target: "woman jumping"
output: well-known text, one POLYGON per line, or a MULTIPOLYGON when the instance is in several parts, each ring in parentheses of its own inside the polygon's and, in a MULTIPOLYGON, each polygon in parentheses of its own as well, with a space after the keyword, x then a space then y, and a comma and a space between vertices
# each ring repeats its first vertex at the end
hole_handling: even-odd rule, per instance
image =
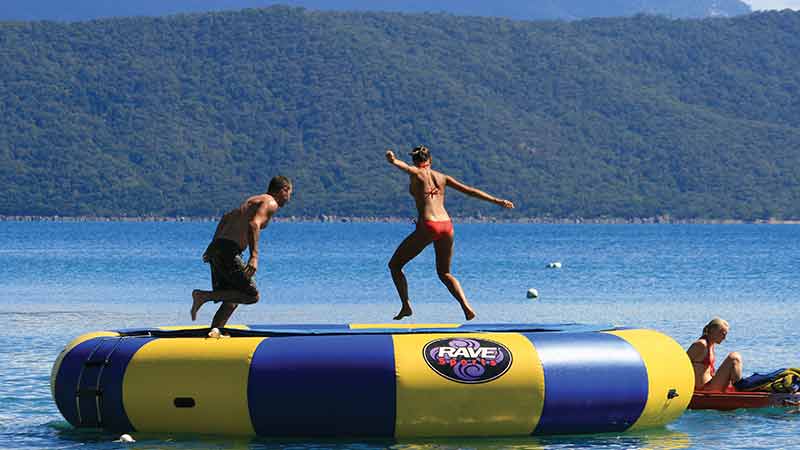
POLYGON ((402 303, 401 311, 393 318, 399 320, 412 314, 408 293, 407 281, 402 270, 404 266, 430 244, 434 244, 437 274, 450 293, 459 303, 467 320, 472 320, 475 316, 458 281, 450 272, 454 239, 453 224, 444 206, 445 196, 445 188, 449 186, 465 194, 508 208, 514 208, 514 204, 508 200, 496 198, 480 190, 463 184, 452 177, 431 169, 431 161, 430 151, 424 145, 413 148, 411 154, 414 165, 411 166, 396 158, 392 150, 388 150, 385 155, 388 162, 410 175, 410 194, 414 198, 418 212, 417 228, 400 244, 389 262, 389 266, 393 280, 402 303))

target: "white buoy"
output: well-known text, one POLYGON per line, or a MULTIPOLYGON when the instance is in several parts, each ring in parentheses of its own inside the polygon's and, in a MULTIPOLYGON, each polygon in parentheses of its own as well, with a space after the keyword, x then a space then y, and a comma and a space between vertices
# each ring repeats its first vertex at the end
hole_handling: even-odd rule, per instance
POLYGON ((532 299, 538 298, 539 294, 537 289, 533 288, 529 288, 527 292, 527 298, 532 299))
POLYGON ((118 440, 114 441, 115 442, 128 443, 132 443, 136 442, 130 434, 122 434, 118 440))
POLYGON ((558 261, 554 262, 552 262, 547 264, 546 266, 547 268, 558 269, 562 268, 562 263, 558 261))

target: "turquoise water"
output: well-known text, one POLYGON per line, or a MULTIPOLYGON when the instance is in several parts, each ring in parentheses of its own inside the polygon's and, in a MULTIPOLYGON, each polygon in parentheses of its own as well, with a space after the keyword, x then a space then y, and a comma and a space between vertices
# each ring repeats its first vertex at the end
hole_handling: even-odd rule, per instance
MULTIPOLYGON (((199 260, 215 224, 208 222, 152 223, 30 223, 0 222, 0 318, 6 326, 0 337, 0 449, 69 448, 94 449, 251 448, 321 449, 325 448, 548 449, 586 448, 653 449, 694 448, 795 448, 800 434, 800 416, 780 409, 728 412, 688 412, 667 428, 634 434, 513 438, 425 439, 409 441, 334 440, 236 440, 225 437, 135 434, 136 445, 112 443, 117 435, 72 429, 59 414, 49 393, 49 372, 56 355, 67 342, 83 332, 118 328, 189 324, 190 290, 209 287, 208 267, 199 260)), ((729 320, 732 329, 718 352, 738 351, 744 356, 746 373, 799 365, 797 313, 800 296, 800 225, 559 225, 457 224, 454 269, 478 314, 477 322, 607 323, 652 328, 671 335, 685 348, 695 338, 706 321, 717 314, 729 320), (530 300, 524 295, 531 286, 539 291, 540 299, 530 300), (562 261, 562 269, 545 269, 553 261, 562 261)), ((263 301, 237 310, 232 324, 388 322, 400 307, 386 265, 396 246, 412 228, 411 224, 368 224, 274 223, 262 235, 262 258, 257 279, 263 301)), ((429 248, 406 268, 415 311, 412 322, 461 322, 461 311, 435 276, 433 253, 429 248)), ((213 306, 200 312, 200 321, 210 322, 213 306)))

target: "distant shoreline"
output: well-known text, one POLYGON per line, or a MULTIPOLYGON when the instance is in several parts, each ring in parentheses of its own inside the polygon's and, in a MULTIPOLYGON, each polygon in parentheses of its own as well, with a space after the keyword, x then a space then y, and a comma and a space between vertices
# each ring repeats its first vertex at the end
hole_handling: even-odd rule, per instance
MULTIPOLYGON (((526 217, 511 219, 481 216, 468 216, 464 217, 452 217, 456 223, 491 223, 514 224, 786 224, 795 225, 800 224, 800 219, 782 220, 777 219, 759 220, 719 219, 675 219, 667 217, 635 218, 570 218, 526 217)), ((28 215, 0 215, 0 222, 213 222, 219 220, 218 216, 211 217, 197 216, 50 216, 28 215)), ((276 216, 273 222, 300 223, 408 223, 413 221, 414 217, 345 216, 329 215, 320 215, 316 216, 276 216)))

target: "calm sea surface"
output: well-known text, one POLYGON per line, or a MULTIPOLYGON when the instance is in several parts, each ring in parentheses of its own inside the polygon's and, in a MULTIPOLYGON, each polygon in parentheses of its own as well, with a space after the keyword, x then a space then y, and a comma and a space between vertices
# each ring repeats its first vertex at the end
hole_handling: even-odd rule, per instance
MULTIPOLYGON (((652 328, 673 336, 685 348, 712 316, 723 316, 732 324, 728 339, 717 352, 738 351, 743 355, 746 373, 799 366, 800 325, 800 225, 561 225, 457 224, 453 271, 460 279, 481 323, 514 322, 609 324, 652 328), (537 288, 541 298, 529 301, 525 295, 528 288, 537 288), (562 269, 544 268, 555 260, 562 262, 562 269)), ((0 449, 59 448, 104 449, 121 448, 116 435, 72 429, 59 414, 49 394, 49 370, 64 344, 86 331, 189 324, 190 290, 210 287, 208 267, 199 260, 216 224, 208 222, 162 223, 32 223, 0 222, 0 318, 5 328, 0 333, 0 449)), ((386 265, 397 244, 412 230, 413 224, 308 224, 274 223, 261 236, 262 257, 257 278, 263 301, 239 308, 231 323, 374 323, 389 321, 400 307, 386 265)), ((397 449, 506 448, 537 449, 598 448, 670 449, 687 448, 790 448, 800 446, 800 416, 781 409, 728 412, 688 412, 666 428, 636 434, 515 438, 427 439, 408 441, 233 440, 229 438, 168 435, 133 435, 139 441, 125 448, 154 449, 190 448, 397 449)), ((460 310, 436 277, 432 249, 428 249, 406 268, 415 312, 412 322, 461 322, 460 310)), ((214 307, 201 310, 200 321, 210 322, 214 307)))

